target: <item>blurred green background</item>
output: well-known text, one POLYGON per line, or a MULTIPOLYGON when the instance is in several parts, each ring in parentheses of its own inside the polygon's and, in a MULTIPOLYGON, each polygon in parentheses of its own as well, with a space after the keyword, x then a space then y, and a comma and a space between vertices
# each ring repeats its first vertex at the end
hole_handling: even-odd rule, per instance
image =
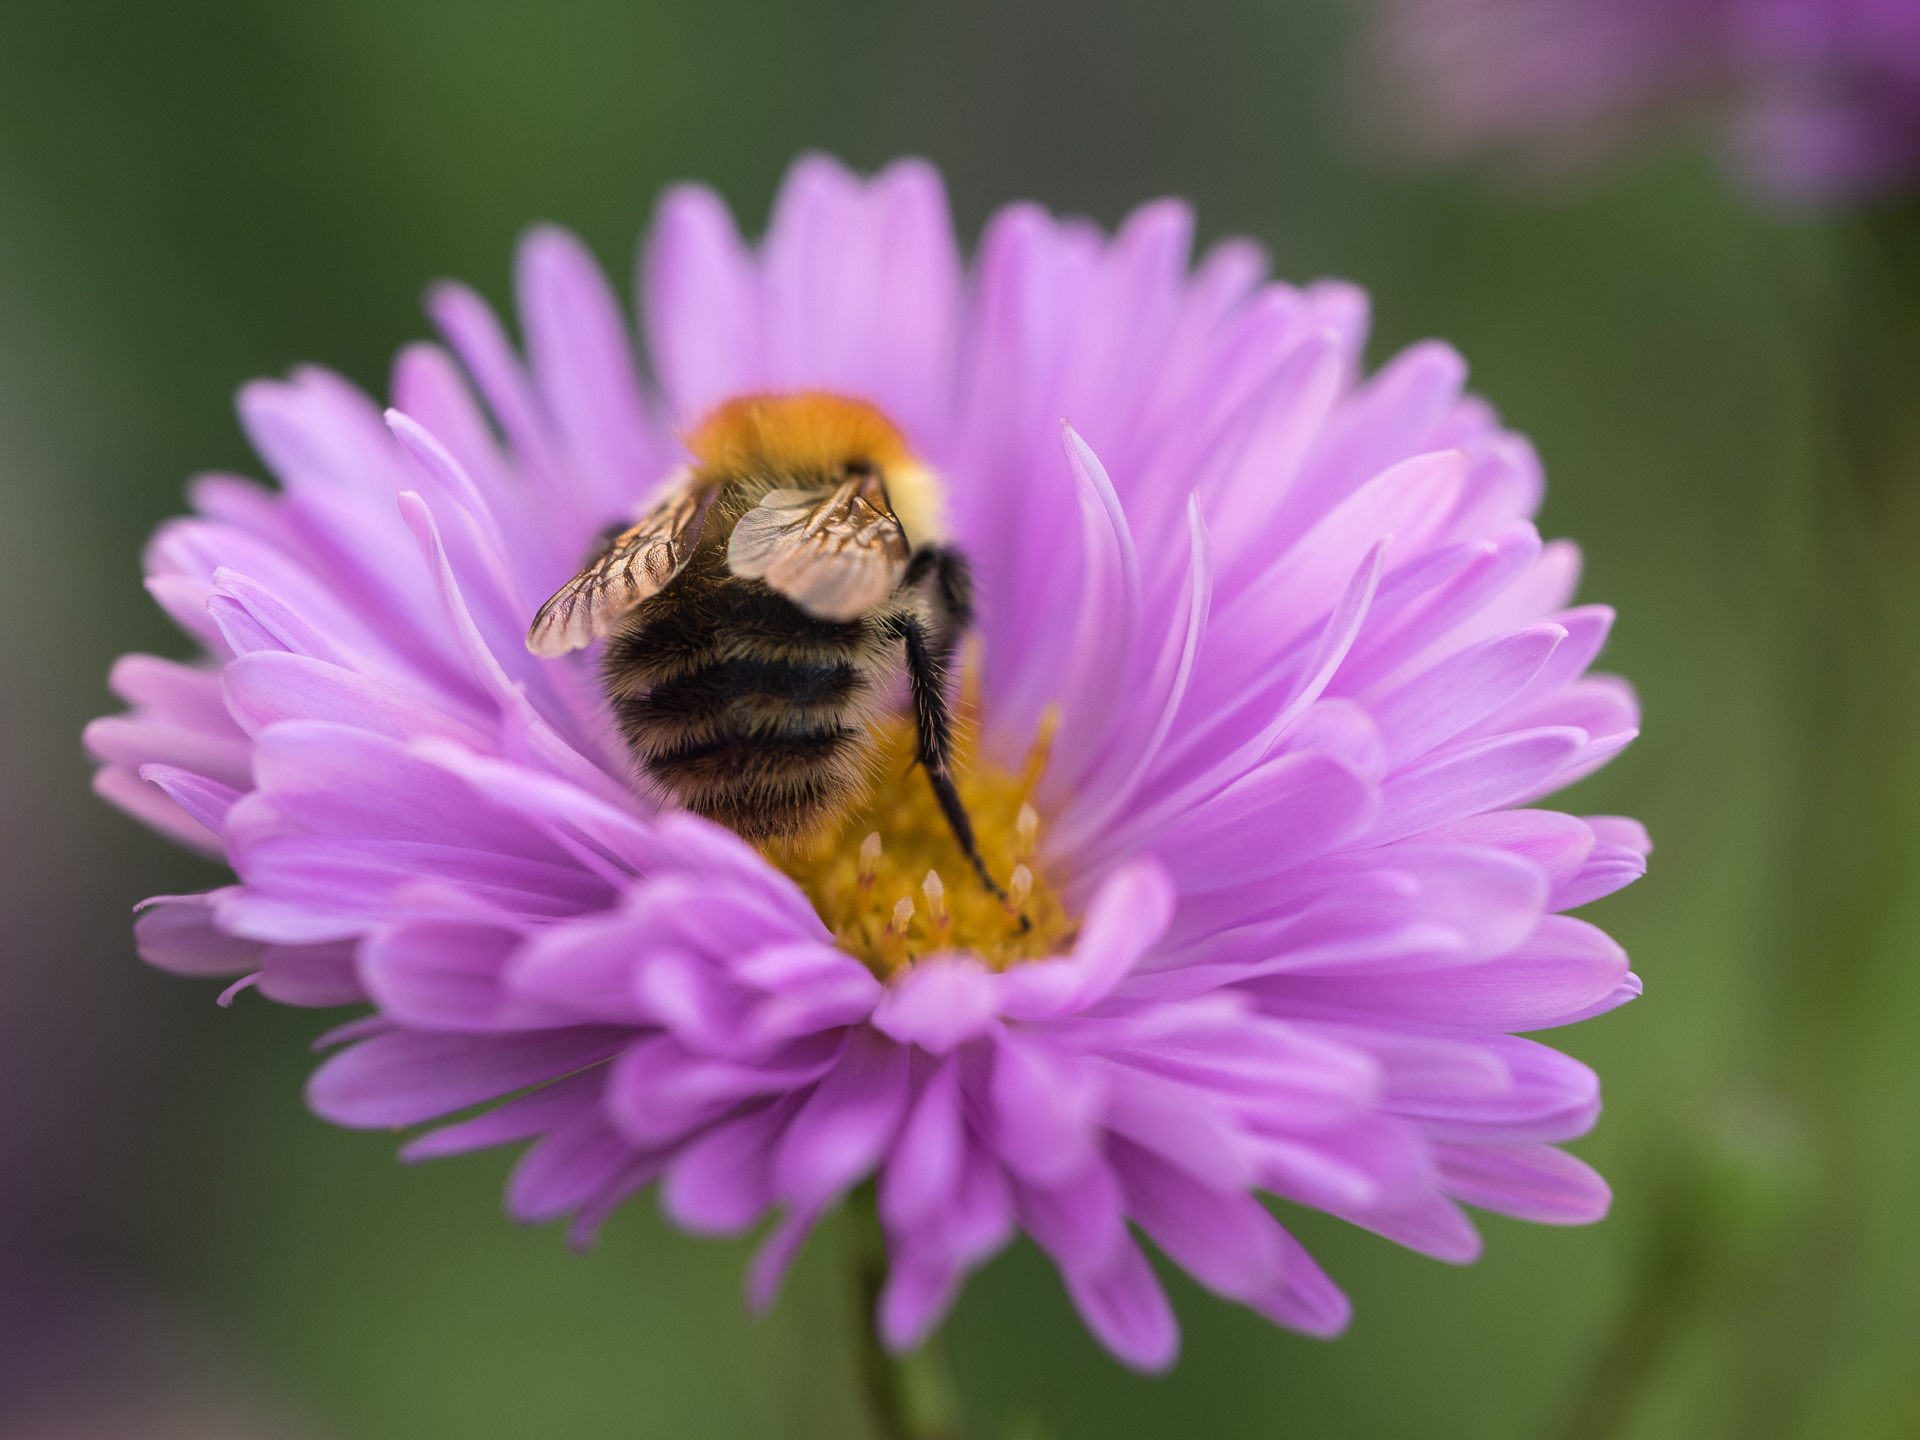
POLYGON ((1363 155, 1340 120, 1355 16, 1341 0, 1202 0, 1195 4, 665 3, 4 3, 0 3, 0 793, 0 1435, 44 1437, 852 1437, 866 1433, 851 1381, 835 1228, 821 1231, 773 1317, 751 1324, 738 1297, 745 1248, 681 1239, 636 1203, 587 1258, 500 1216, 501 1155, 402 1170, 389 1137, 332 1131, 302 1109, 305 1044, 328 1019, 147 972, 131 954, 128 907, 147 894, 206 888, 221 878, 88 796, 80 725, 113 706, 103 675, 123 650, 186 651, 139 587, 138 547, 199 469, 257 471, 230 412, 238 383, 312 358, 378 391, 429 278, 457 274, 504 303, 515 234, 545 218, 582 233, 624 288, 655 193, 674 179, 707 179, 756 231, 784 166, 811 147, 866 168, 915 152, 943 168, 967 242, 998 203, 1026 197, 1112 225, 1137 201, 1172 192, 1196 203, 1202 236, 1255 235, 1285 278, 1351 277, 1376 297, 1375 358, 1429 334, 1460 346, 1482 391, 1543 450, 1551 486, 1542 529, 1579 538, 1590 560, 1582 595, 1623 611, 1606 664, 1641 686, 1647 735, 1564 807, 1644 817, 1659 846, 1649 878, 1591 912, 1633 952, 1647 997, 1612 1017, 1550 1038, 1601 1069, 1609 1112, 1578 1150, 1615 1183, 1613 1218, 1570 1232, 1487 1219, 1487 1259, 1457 1271, 1315 1216, 1287 1216, 1357 1302, 1352 1332, 1331 1346, 1278 1331, 1173 1277, 1186 1354, 1169 1379, 1129 1376, 1084 1336, 1047 1265, 1022 1245, 973 1280, 949 1333, 973 1437, 1692 1437, 1920 1435, 1920 990, 1900 764, 1915 664, 1897 605, 1900 567, 1835 539, 1830 355, 1846 350, 1859 295, 1848 227, 1755 216, 1700 159, 1657 153, 1549 195, 1407 172, 1363 155))

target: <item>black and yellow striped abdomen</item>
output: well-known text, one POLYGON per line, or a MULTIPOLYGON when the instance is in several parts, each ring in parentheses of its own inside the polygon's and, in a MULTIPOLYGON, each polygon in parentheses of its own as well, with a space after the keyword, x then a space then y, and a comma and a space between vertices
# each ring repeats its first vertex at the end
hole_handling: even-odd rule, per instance
POLYGON ((685 572, 637 609, 609 641, 601 663, 616 722, 650 778, 690 809, 753 840, 804 833, 859 800, 869 786, 867 767, 876 746, 869 729, 902 662, 892 603, 847 624, 813 619, 760 582, 730 575, 718 547, 703 546, 685 572))

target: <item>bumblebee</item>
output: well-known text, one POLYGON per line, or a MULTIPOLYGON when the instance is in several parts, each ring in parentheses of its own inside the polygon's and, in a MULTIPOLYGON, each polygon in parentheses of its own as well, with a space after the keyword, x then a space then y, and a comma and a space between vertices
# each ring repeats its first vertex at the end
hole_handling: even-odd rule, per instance
POLYGON ((553 658, 604 638, 600 672, 616 722, 647 776, 689 809, 756 841, 801 836, 850 809, 865 793, 877 745, 870 728, 898 692, 902 669, 916 730, 916 755, 961 850, 987 888, 1004 895, 983 864, 952 776, 953 716, 945 685, 952 648, 972 621, 972 584, 966 558, 945 540, 938 483, 880 411, 865 403, 825 393, 740 397, 721 406, 685 438, 695 462, 675 475, 636 524, 612 529, 581 571, 538 609, 526 640, 533 654, 553 658))

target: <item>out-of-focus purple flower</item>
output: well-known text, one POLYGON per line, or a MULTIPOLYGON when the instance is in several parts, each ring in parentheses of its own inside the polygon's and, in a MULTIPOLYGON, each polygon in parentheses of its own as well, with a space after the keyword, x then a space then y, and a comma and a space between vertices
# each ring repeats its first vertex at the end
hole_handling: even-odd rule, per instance
POLYGON ((1788 203, 1830 205, 1872 199, 1920 179, 1920 0, 1375 0, 1381 17, 1371 43, 1376 69, 1389 80, 1410 132, 1435 153, 1448 156, 1495 145, 1566 159, 1606 145, 1652 118, 1704 112, 1716 117, 1738 169, 1763 193, 1788 203))
POLYGON ((1443 1260, 1471 1261, 1481 1243, 1460 1202, 1554 1224, 1599 1218, 1607 1187, 1555 1144, 1586 1132, 1600 1107, 1594 1074, 1522 1033, 1598 1015, 1639 993, 1620 948, 1567 911, 1638 877, 1648 845, 1636 823, 1528 808, 1618 752, 1638 723, 1630 688, 1587 673, 1612 612, 1569 604, 1580 559, 1531 526, 1542 483, 1533 450, 1462 389, 1466 367, 1444 344, 1418 344, 1363 379, 1366 298, 1346 284, 1266 284, 1256 249, 1230 240, 1189 269, 1190 213, 1173 201, 1144 206, 1112 237, 1023 205, 1000 212, 964 271, 935 172, 905 161, 866 183, 817 157, 794 168, 760 247, 745 247, 717 197, 688 186, 663 198, 640 276, 651 385, 643 384, 616 301, 578 241, 546 228, 524 242, 517 275, 525 360, 470 290, 441 286, 430 307, 449 345, 402 352, 390 412, 318 369, 243 390, 241 418, 283 489, 213 475, 150 547, 149 588, 209 652, 198 665, 129 656, 112 679, 134 710, 89 731, 107 797, 234 866, 235 885, 152 903, 137 925, 143 955, 176 973, 235 976, 292 1005, 374 1004, 311 1081, 313 1107, 350 1127, 413 1126, 512 1098, 412 1141, 412 1158, 532 1139, 507 1196, 521 1220, 571 1216, 579 1240, 643 1186, 688 1230, 735 1234, 780 1211, 748 1279, 762 1304, 819 1215, 873 1174, 892 1264, 876 1323, 897 1351, 937 1325, 965 1276, 1022 1229, 1053 1258, 1088 1325, 1131 1366, 1170 1364, 1176 1324, 1129 1221, 1204 1284, 1287 1326, 1330 1336, 1349 1305, 1255 1193, 1327 1210, 1443 1260), (871 399, 942 476, 981 590, 972 791, 984 849, 1028 860, 1045 953, 1021 953, 999 904, 941 902, 858 850, 870 828, 893 858, 932 811, 923 777, 882 774, 882 820, 853 822, 823 856, 787 859, 637 793, 588 662, 530 657, 525 625, 610 519, 630 513, 679 461, 674 432, 729 396, 807 387, 871 399), (915 917, 879 956, 824 924, 850 897, 915 917))

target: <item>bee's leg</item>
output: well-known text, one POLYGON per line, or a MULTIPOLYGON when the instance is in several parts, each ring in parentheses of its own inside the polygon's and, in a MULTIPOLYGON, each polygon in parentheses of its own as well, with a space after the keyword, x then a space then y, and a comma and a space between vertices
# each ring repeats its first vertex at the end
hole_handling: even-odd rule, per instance
POLYGON ((918 618, 908 615, 897 623, 905 645, 917 740, 917 758, 926 771, 938 803, 964 855, 983 884, 1004 903, 1007 893, 993 880, 979 854, 971 822, 960 799, 951 772, 953 716, 945 691, 947 645, 931 639, 918 618))
POLYGON ((930 578, 934 581, 930 596, 946 633, 946 642, 950 647, 956 637, 971 627, 974 616, 973 587, 970 566, 963 553, 953 547, 923 547, 912 556, 902 583, 902 588, 917 588, 930 578))

